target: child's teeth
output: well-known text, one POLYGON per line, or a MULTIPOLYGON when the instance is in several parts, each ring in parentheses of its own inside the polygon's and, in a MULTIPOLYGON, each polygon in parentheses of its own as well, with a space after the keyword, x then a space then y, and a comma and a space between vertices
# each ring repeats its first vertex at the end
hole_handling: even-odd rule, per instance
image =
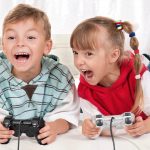
POLYGON ((80 71, 84 72, 88 70, 83 69, 80 71))

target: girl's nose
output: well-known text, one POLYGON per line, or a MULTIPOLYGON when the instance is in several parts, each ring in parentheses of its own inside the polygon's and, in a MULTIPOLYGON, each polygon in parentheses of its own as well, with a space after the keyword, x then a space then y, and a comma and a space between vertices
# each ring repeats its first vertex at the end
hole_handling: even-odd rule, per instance
POLYGON ((76 57, 76 64, 79 66, 81 66, 85 64, 85 61, 83 57, 79 57, 79 55, 77 59, 76 57))

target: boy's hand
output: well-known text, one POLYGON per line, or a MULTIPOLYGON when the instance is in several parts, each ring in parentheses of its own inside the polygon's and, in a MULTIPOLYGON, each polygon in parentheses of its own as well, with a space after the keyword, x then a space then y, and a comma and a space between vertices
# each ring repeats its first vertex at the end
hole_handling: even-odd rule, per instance
POLYGON ((4 127, 1 122, 0 124, 0 143, 4 143, 8 141, 9 137, 10 139, 14 133, 14 131, 13 130, 9 130, 9 129, 4 127))
POLYGON ((96 127, 96 126, 90 119, 86 119, 83 121, 82 128, 82 134, 87 137, 90 138, 91 138, 97 135, 98 134, 99 134, 100 129, 96 127))
POLYGON ((57 120, 50 122, 46 122, 44 127, 41 129, 40 129, 38 137, 38 139, 42 139, 41 142, 42 144, 46 144, 46 143, 48 144, 53 142, 56 138, 58 134, 62 134, 66 132, 70 129, 70 123, 67 121, 63 119, 57 119, 57 120))
POLYGON ((38 135, 38 139, 44 139, 40 142, 43 144, 47 144, 46 143, 48 144, 53 142, 53 140, 54 142, 57 136, 57 129, 56 131, 54 122, 48 122, 50 123, 45 123, 45 126, 41 129, 40 129, 39 133, 41 134, 38 135))
POLYGON ((126 127, 126 130, 128 134, 135 137, 138 136, 142 135, 146 133, 148 129, 147 128, 147 123, 150 123, 150 118, 149 121, 145 120, 143 120, 141 116, 139 116, 135 118, 137 119, 134 121, 136 121, 133 125, 126 127))

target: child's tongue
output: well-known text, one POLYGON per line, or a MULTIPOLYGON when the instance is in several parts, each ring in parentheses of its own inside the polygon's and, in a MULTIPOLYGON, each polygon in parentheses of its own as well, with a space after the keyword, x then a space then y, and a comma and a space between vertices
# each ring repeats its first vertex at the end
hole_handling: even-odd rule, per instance
POLYGON ((26 61, 29 57, 29 55, 18 55, 17 57, 16 55, 16 59, 20 61, 26 61))
POLYGON ((86 71, 84 75, 86 79, 92 78, 93 76, 93 72, 91 71, 86 71))

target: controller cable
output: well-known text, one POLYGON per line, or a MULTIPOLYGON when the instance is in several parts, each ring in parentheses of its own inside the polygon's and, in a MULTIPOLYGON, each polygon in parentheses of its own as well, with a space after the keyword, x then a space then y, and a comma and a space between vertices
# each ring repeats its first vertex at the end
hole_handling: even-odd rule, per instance
POLYGON ((20 138, 21 134, 20 136, 21 130, 21 123, 22 121, 20 119, 19 123, 19 127, 18 131, 19 129, 18 133, 19 131, 18 135, 19 133, 18 140, 18 146, 17 150, 19 150, 20 144, 20 138))
MULTIPOLYGON (((113 144, 113 150, 117 149, 115 148, 115 144, 114 137, 112 129, 112 123, 115 118, 113 117, 111 117, 110 124, 110 131, 113 144)), ((137 150, 141 150, 140 149, 135 143, 124 137, 120 136, 118 136, 118 137, 123 139, 129 142, 135 146, 137 150)))
POLYGON ((116 118, 112 117, 111 116, 110 125, 110 132, 112 140, 113 146, 113 150, 115 150, 115 144, 114 137, 112 129, 112 126, 113 120, 116 118))

